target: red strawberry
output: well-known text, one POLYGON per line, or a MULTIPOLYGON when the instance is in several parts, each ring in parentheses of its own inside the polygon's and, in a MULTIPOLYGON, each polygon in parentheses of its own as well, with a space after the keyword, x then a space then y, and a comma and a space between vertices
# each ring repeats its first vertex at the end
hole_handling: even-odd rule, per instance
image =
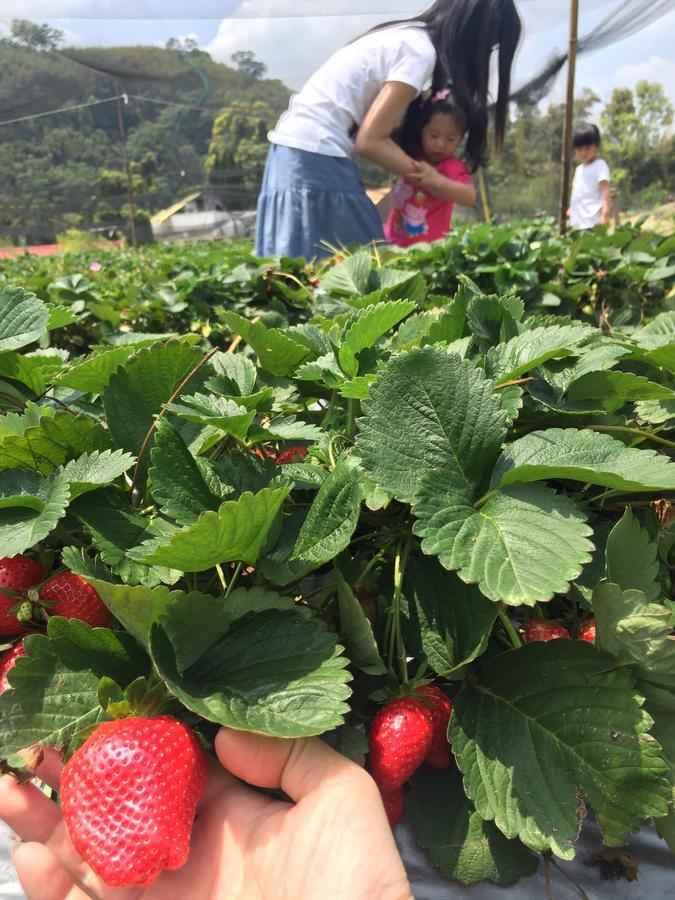
POLYGON ((595 618, 592 614, 583 622, 579 631, 579 639, 592 643, 594 643, 596 638, 596 623, 595 618))
POLYGON ((430 751, 433 737, 433 727, 431 717, 424 705, 410 696, 391 701, 378 711, 372 721, 369 734, 369 771, 382 792, 391 792, 401 787, 422 764, 430 751))
POLYGON ((25 655, 25 651, 23 645, 23 640, 20 640, 10 648, 0 653, 0 694, 12 687, 9 682, 7 676, 10 670, 18 657, 25 655))
POLYGON ((558 638, 571 639, 571 636, 567 628, 559 624, 545 622, 540 620, 532 619, 525 625, 523 639, 525 643, 536 641, 547 641, 558 638))
POLYGON ((146 886, 154 882, 163 869, 179 869, 187 859, 195 810, 206 780, 206 757, 196 735, 181 723, 168 715, 152 718, 130 718, 104 722, 73 755, 64 767, 61 784, 61 801, 64 821, 73 846, 105 883, 113 887, 146 886))
MULTIPOLYGON (((40 564, 26 556, 18 555, 13 557, 0 559, 0 586, 22 593, 39 583, 45 575, 45 571, 40 564)), ((7 595, 0 591, 0 634, 7 635, 16 635, 24 633, 29 629, 19 622, 15 614, 8 612, 20 601, 7 595)))
POLYGON ((431 718, 433 730, 432 745, 425 762, 435 768, 440 769, 448 768, 451 762, 451 753, 447 734, 449 718, 452 712, 452 702, 443 692, 440 688, 434 685, 426 685, 416 689, 416 694, 421 695, 426 698, 427 710, 431 718))
POLYGON ((380 791, 381 798, 389 823, 392 828, 400 821, 404 811, 405 801, 404 788, 400 787, 392 792, 384 792, 380 791))
POLYGON ((296 445, 288 448, 279 453, 276 460, 276 465, 281 465, 291 463, 300 463, 306 456, 308 451, 307 447, 300 445, 296 445))
POLYGON ((265 447, 257 447, 254 451, 257 456, 263 461, 267 458, 272 459, 272 460, 276 459, 276 453, 273 448, 265 447))
POLYGON ((113 617, 94 588, 89 585, 81 576, 71 572, 64 572, 51 578, 40 588, 39 595, 40 600, 54 601, 46 607, 47 614, 79 619, 94 627, 111 627, 113 623, 113 617))

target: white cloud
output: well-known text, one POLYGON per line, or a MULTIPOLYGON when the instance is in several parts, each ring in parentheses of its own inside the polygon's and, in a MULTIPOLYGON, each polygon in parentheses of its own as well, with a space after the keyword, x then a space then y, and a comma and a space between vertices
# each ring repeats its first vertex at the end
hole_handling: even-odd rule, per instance
POLYGON ((641 80, 646 80, 654 82, 659 82, 663 85, 665 90, 671 97, 675 97, 675 60, 665 58, 661 56, 652 55, 641 63, 625 63, 617 68, 612 75, 612 81, 615 86, 635 88, 636 84, 641 80))
POLYGON ((281 3, 274 0, 243 0, 234 17, 222 20, 215 38, 203 48, 217 61, 229 63, 231 54, 239 50, 250 50, 268 66, 268 77, 279 78, 292 88, 298 89, 314 70, 326 60, 334 51, 379 22, 414 15, 428 4, 413 0, 388 0, 369 5, 367 14, 362 14, 364 0, 342 0, 339 6, 335 3, 336 15, 326 15, 327 5, 322 6, 322 14, 316 16, 316 0, 295 0, 292 17, 288 15, 288 2, 281 3), (300 23, 297 16, 305 16, 300 23), (280 17, 285 8, 286 16, 280 17))

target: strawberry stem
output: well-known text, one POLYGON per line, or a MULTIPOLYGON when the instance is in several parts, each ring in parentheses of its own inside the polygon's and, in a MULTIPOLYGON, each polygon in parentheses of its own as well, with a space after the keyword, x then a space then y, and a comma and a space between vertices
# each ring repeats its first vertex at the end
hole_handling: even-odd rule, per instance
POLYGON ((396 654, 400 680, 403 685, 408 685, 408 676, 406 656, 402 638, 400 601, 405 570, 410 549, 411 536, 407 535, 405 539, 398 545, 394 563, 394 591, 392 600, 391 621, 391 628, 389 638, 389 668, 392 668, 394 652, 396 654))
POLYGON ((523 645, 513 625, 505 612, 503 607, 500 608, 498 616, 509 638, 512 645, 515 649, 519 649, 523 645))
POLYGON ((238 578, 242 568, 243 564, 240 560, 236 566, 235 570, 227 588, 225 592, 224 599, 227 599, 232 589, 238 578))

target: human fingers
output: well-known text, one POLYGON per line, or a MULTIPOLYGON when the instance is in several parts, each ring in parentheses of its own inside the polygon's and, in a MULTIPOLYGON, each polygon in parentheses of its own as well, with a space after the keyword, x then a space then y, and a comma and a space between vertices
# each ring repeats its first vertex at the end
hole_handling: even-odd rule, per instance
POLYGON ((42 759, 35 771, 35 776, 54 790, 59 790, 61 775, 64 765, 62 756, 56 749, 49 747, 44 747, 42 759))
POLYGON ((22 840, 45 842, 61 819, 61 814, 56 804, 44 795, 42 791, 33 784, 21 784, 8 774, 0 778, 0 816, 22 840))
POLYGON ((13 853, 14 864, 22 887, 28 900, 85 900, 89 896, 75 885, 53 852, 41 843, 25 843, 19 845, 13 853))
POLYGON ((217 755, 224 767, 234 775, 253 785, 270 788, 280 788, 294 800, 299 801, 318 787, 324 788, 337 781, 359 783, 365 792, 375 788, 372 780, 361 768, 341 755, 317 738, 288 739, 268 737, 251 733, 222 728, 216 737, 215 746, 217 755))

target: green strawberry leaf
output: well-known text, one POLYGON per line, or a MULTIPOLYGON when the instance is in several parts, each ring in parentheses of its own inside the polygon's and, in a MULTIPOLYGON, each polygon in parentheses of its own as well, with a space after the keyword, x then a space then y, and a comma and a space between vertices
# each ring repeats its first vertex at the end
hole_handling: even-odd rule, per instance
POLYGON ((5 286, 0 291, 0 352, 16 349, 35 342, 46 333, 49 317, 49 311, 45 305, 37 296, 22 289, 5 286))
POLYGON ((371 399, 363 402, 364 418, 360 419, 357 446, 367 474, 383 489, 403 501, 413 501, 426 474, 439 470, 450 473, 455 481, 472 491, 494 459, 505 436, 506 417, 490 383, 479 368, 455 355, 448 355, 442 347, 413 348, 392 359, 379 375, 378 382, 371 387, 371 399))
POLYGON ((592 531, 572 500, 542 485, 517 485, 491 494, 483 504, 474 509, 467 497, 451 483, 445 488, 440 474, 431 473, 427 483, 423 484, 413 511, 418 518, 413 530, 422 538, 422 549, 425 554, 438 555, 443 566, 456 571, 464 581, 477 583, 485 597, 511 605, 532 605, 567 590, 568 583, 579 575, 584 564, 590 561, 592 546, 588 538, 592 531))
POLYGON ((162 418, 158 422, 155 446, 151 452, 152 465, 148 472, 153 496, 162 509, 163 513, 183 525, 192 524, 204 510, 217 510, 220 500, 213 492, 205 480, 196 460, 188 449, 180 434, 166 419, 162 418))
POLYGON ((14 351, 0 353, 0 377, 7 378, 25 385, 37 396, 41 396, 45 391, 47 385, 52 383, 64 365, 64 361, 59 355, 43 353, 24 354, 14 351))
POLYGON ((515 379, 528 372, 550 359, 570 356, 579 352, 574 347, 594 333, 592 329, 580 323, 566 325, 555 325, 531 329, 515 336, 505 343, 501 343, 487 351, 485 362, 486 376, 500 383, 515 379))
MULTIPOLYGON (((112 374, 103 392, 103 402, 109 430, 116 447, 138 455, 156 416, 188 374, 203 358, 202 350, 178 340, 170 340, 165 343, 157 343, 140 350, 112 374)), ((147 451, 140 466, 143 477, 147 474, 150 458, 147 451)), ((148 449, 154 444, 151 439, 148 449)), ((192 381, 189 386, 194 389, 192 381)))
POLYGON ((22 469, 13 469, 0 472, 0 546, 3 556, 12 556, 19 554, 32 547, 52 532, 59 520, 65 516, 70 497, 68 481, 61 475, 55 475, 45 478, 38 473, 22 469))
POLYGON ((337 593, 340 624, 339 632, 347 655, 352 663, 368 674, 378 675, 386 673, 386 667, 381 657, 373 632, 371 624, 365 614, 361 605, 336 563, 334 569, 337 582, 337 593))
POLYGON ((486 880, 504 886, 512 885, 520 878, 535 873, 539 864, 538 857, 526 849, 520 841, 506 839, 493 822, 484 820, 464 793, 460 773, 454 768, 440 772, 424 766, 412 779, 412 789, 406 799, 406 810, 416 840, 426 851, 432 864, 446 877, 467 885, 486 880))
POLYGON ((61 372, 55 380, 60 385, 88 393, 97 395, 102 394, 112 376, 117 370, 138 348, 133 345, 125 345, 120 347, 97 347, 87 356, 73 360, 65 371, 61 372))
POLYGON ((669 388, 651 381, 644 377, 629 372, 611 371, 593 371, 585 374, 573 382, 567 393, 568 399, 573 402, 581 400, 598 399, 602 401, 615 399, 624 401, 633 400, 668 400, 672 403, 675 399, 675 393, 669 388))
POLYGON ((657 544, 651 540, 647 531, 641 527, 628 505, 622 517, 610 532, 606 542, 605 557, 606 575, 608 581, 620 586, 622 590, 634 589, 643 592, 647 600, 653 600, 660 595, 658 548, 657 544))
POLYGON ((71 499, 89 491, 94 490, 115 480, 132 466, 135 461, 135 457, 120 450, 112 451, 106 450, 102 452, 96 451, 80 455, 77 459, 71 460, 61 468, 60 473, 70 486, 71 499))
POLYGON ((479 656, 485 649, 498 609, 495 603, 483 596, 475 586, 465 584, 454 574, 443 569, 435 559, 422 556, 416 556, 408 560, 405 573, 404 592, 407 602, 404 621, 405 643, 410 653, 424 661, 439 675, 446 677, 479 656))
POLYGON ((256 561, 285 499, 291 488, 281 487, 276 489, 266 488, 255 494, 246 492, 235 501, 224 501, 217 510, 202 513, 194 523, 171 533, 166 537, 151 538, 129 552, 131 558, 149 565, 158 565, 186 572, 196 572, 203 571, 225 562, 244 560, 252 566, 256 561))
POLYGON ((379 303, 357 312, 347 325, 344 332, 338 354, 339 363, 344 373, 352 379, 358 374, 358 366, 357 355, 360 351, 373 346, 376 342, 380 338, 415 308, 415 303, 407 300, 399 300, 379 303))
POLYGON ((114 673, 124 684, 148 669, 149 660, 136 647, 128 636, 101 628, 92 629, 83 622, 55 617, 48 622, 48 635, 30 635, 23 641, 26 655, 18 658, 8 676, 12 689, 0 694, 0 758, 10 759, 20 751, 36 743, 59 748, 68 746, 73 737, 102 719, 104 715, 98 699, 99 679, 114 673))
POLYGON ((250 426, 255 416, 255 410, 248 410, 234 401, 217 396, 200 393, 182 397, 180 401, 166 404, 167 410, 187 420, 207 426, 209 425, 217 428, 241 442, 245 440, 250 426))
POLYGON ((233 312, 225 312, 221 317, 224 324, 233 332, 239 335, 255 350, 259 366, 272 374, 282 376, 291 374, 295 369, 309 354, 308 347, 292 336, 292 332, 284 331, 277 328, 268 328, 261 322, 252 322, 233 312))
POLYGON ((596 643, 599 649, 612 655, 620 665, 627 664, 634 666, 639 674, 648 677, 657 674, 675 675, 675 638, 671 636, 670 610, 662 604, 650 602, 640 590, 622 590, 619 585, 610 583, 599 583, 592 596, 592 607, 596 617, 597 636, 596 643))
POLYGON ((75 415, 65 412, 59 412, 54 415, 42 415, 37 423, 16 434, 8 434, 0 440, 0 470, 15 468, 29 468, 47 476, 59 466, 83 454, 109 449, 110 445, 109 439, 100 424, 88 417, 75 415))
POLYGON ((142 585, 134 586, 110 583, 92 575, 82 573, 99 595, 105 604, 115 617, 140 645, 146 648, 149 646, 149 635, 152 625, 158 622, 171 605, 181 603, 187 595, 180 591, 170 591, 167 587, 160 585, 151 588, 142 585))
POLYGON ((493 657, 456 697, 448 732, 458 764, 463 774, 465 788, 483 819, 492 820, 507 838, 519 837, 531 850, 551 850, 558 856, 572 859, 584 809, 580 796, 594 807, 607 845, 619 846, 644 819, 666 815, 669 796, 666 768, 657 744, 647 733, 653 721, 641 708, 642 698, 635 692, 633 675, 626 669, 612 670, 612 659, 583 641, 532 642, 516 650, 493 657))
POLYGON ((667 457, 652 450, 629 448, 609 435, 587 430, 549 428, 545 431, 534 431, 507 446, 499 458, 492 475, 492 486, 501 488, 517 483, 554 479, 569 479, 629 491, 659 491, 675 489, 675 466, 667 457))
POLYGON ((300 530, 291 560, 300 560, 317 566, 337 556, 349 543, 357 523, 364 492, 359 471, 355 459, 347 457, 340 460, 333 471, 328 474, 318 491, 300 530))
MULTIPOLYGON (((204 655, 181 675, 177 669, 175 650, 165 630, 157 624, 151 629, 151 653, 158 671, 170 689, 186 707, 206 719, 229 727, 282 737, 297 737, 319 734, 340 724, 348 709, 346 702, 349 695, 347 662, 333 636, 314 621, 305 619, 294 612, 272 609, 246 615, 235 623, 204 655)), ((173 613, 170 608, 164 621, 168 621, 173 613)))

